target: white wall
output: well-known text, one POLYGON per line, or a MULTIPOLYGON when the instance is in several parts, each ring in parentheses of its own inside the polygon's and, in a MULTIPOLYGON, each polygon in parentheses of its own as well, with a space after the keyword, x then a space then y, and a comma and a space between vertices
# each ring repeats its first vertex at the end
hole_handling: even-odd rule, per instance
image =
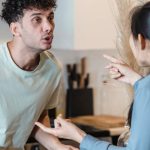
POLYGON ((109 1, 111 0, 75 0, 75 6, 74 4, 75 10, 75 33, 74 37, 75 45, 75 49, 100 49, 98 48, 105 49, 115 49, 115 34, 114 19, 112 15, 111 10, 109 6, 109 1))
POLYGON ((58 0, 58 7, 56 11, 56 20, 55 39, 53 47, 57 49, 73 49, 77 50, 86 49, 84 50, 91 49, 115 49, 116 36, 115 32, 114 19, 112 15, 111 10, 109 6, 109 0, 58 0))
POLYGON ((54 38, 53 47, 57 49, 73 49, 74 47, 74 15, 74 1, 72 0, 57 0, 58 6, 55 13, 55 31, 54 38))

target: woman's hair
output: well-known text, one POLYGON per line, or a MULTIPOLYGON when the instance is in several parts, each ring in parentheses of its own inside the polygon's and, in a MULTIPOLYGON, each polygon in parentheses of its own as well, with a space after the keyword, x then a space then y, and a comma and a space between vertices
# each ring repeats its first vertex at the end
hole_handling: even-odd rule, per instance
POLYGON ((6 0, 6 1, 2 3, 3 8, 1 14, 1 18, 5 20, 9 25, 13 22, 16 22, 23 17, 25 9, 26 10, 36 8, 36 9, 47 10, 51 8, 56 8, 56 0, 6 0))
POLYGON ((136 40, 138 38, 138 34, 140 34, 145 38, 150 40, 150 2, 145 3, 143 6, 141 6, 135 7, 131 12, 131 31, 133 35, 133 36, 136 40))

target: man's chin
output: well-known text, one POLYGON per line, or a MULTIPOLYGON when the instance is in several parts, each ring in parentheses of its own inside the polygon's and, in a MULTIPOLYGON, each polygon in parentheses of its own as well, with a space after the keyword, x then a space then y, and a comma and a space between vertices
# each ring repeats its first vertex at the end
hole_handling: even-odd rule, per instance
POLYGON ((51 45, 47 47, 47 51, 49 48, 50 50, 52 46, 51 45))
POLYGON ((46 50, 47 50, 51 49, 52 46, 50 44, 49 46, 45 46, 41 49, 46 50))

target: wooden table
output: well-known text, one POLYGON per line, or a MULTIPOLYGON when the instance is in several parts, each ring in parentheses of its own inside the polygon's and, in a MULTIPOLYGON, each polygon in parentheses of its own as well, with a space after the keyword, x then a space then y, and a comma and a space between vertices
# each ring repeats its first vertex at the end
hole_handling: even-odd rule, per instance
POLYGON ((124 117, 120 117, 108 115, 98 115, 96 116, 84 116, 72 118, 71 119, 73 123, 81 124, 91 126, 101 130, 109 131, 110 135, 112 138, 114 144, 116 144, 117 140, 119 135, 126 130, 125 125, 126 119, 124 117))

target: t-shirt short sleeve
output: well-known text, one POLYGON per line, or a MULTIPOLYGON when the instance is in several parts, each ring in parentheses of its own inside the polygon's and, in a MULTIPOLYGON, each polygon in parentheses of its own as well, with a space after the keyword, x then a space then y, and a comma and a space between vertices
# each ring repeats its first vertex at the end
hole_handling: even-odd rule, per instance
POLYGON ((49 99, 49 103, 47 105, 45 109, 47 110, 50 109, 57 107, 58 103, 59 104, 61 97, 61 92, 63 88, 62 79, 60 79, 58 86, 56 88, 49 99))

